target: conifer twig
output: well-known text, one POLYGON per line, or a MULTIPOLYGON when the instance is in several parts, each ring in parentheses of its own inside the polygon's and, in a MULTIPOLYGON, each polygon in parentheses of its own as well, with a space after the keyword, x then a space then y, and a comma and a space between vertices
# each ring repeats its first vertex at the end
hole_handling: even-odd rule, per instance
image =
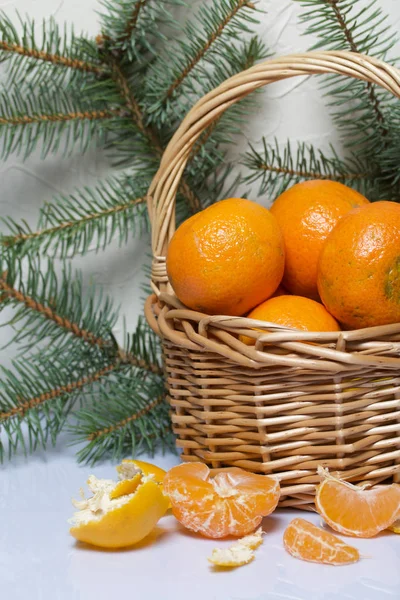
POLYGON ((79 219, 67 221, 53 227, 42 229, 34 232, 18 234, 14 236, 4 236, 1 242, 5 247, 13 247, 22 242, 43 237, 61 232, 86 223, 115 214, 123 212, 130 209, 135 206, 146 202, 146 195, 138 198, 133 199, 127 203, 118 205, 104 210, 104 211, 92 213, 79 219))
MULTIPOLYGON (((113 77, 118 87, 125 102, 126 106, 131 113, 134 121, 139 130, 150 143, 161 159, 164 149, 160 139, 154 128, 145 124, 142 111, 130 87, 126 77, 124 75, 117 61, 113 58, 111 62, 113 77)), ((184 179, 182 179, 179 188, 182 194, 185 198, 193 213, 201 209, 201 204, 199 199, 184 179)))
POLYGON ((43 122, 63 122, 75 120, 91 120, 89 121, 115 118, 117 116, 124 116, 120 109, 107 109, 106 110, 80 111, 72 112, 64 114, 63 113, 17 116, 9 118, 0 117, 0 125, 24 125, 43 122))
POLYGON ((8 420, 18 415, 22 419, 29 409, 37 408, 47 402, 55 399, 66 394, 70 394, 85 387, 90 384, 94 383, 110 373, 118 367, 120 363, 117 360, 93 374, 85 376, 78 380, 48 391, 38 396, 25 400, 21 399, 19 404, 7 412, 0 412, 0 423, 8 420))
POLYGON ((103 339, 96 336, 91 332, 81 328, 78 324, 72 322, 68 319, 57 314, 50 306, 46 306, 8 284, 5 272, 0 277, 0 289, 2 293, 0 300, 4 300, 4 297, 10 297, 20 303, 25 305, 29 309, 42 314, 45 318, 50 320, 60 327, 70 332, 75 336, 85 340, 88 344, 104 347, 111 344, 103 339))
MULTIPOLYGON (((325 0, 330 5, 348 43, 351 51, 355 53, 360 53, 359 49, 352 33, 347 24, 345 15, 341 11, 339 5, 338 0, 325 0)), ((382 135, 386 136, 388 132, 387 127, 385 123, 385 119, 380 107, 380 103, 373 86, 372 82, 366 82, 366 85, 370 101, 381 129, 382 135)))
POLYGON ((274 172, 275 173, 288 175, 292 177, 298 177, 304 179, 334 179, 338 181, 347 180, 357 180, 364 179, 369 176, 365 173, 357 173, 335 174, 334 178, 331 174, 321 173, 323 172, 297 170, 285 167, 280 167, 265 163, 264 161, 257 164, 257 168, 264 171, 274 172))
POLYGON ((144 416, 152 410, 157 406, 162 403, 164 399, 164 395, 160 395, 151 402, 146 406, 137 412, 130 416, 108 427, 98 431, 92 433, 87 437, 88 441, 91 441, 102 436, 110 434, 132 422, 135 421, 144 416))
POLYGON ((97 75, 103 75, 106 71, 105 67, 98 66, 82 60, 65 57, 60 55, 21 46, 17 44, 11 44, 5 41, 0 40, 0 50, 7 52, 12 53, 42 61, 49 62, 53 64, 80 71, 93 73, 97 75))
POLYGON ((196 66, 214 43, 222 34, 224 30, 240 10, 244 7, 255 9, 255 5, 248 0, 238 0, 237 4, 224 19, 207 39, 204 45, 185 67, 178 77, 174 80, 166 92, 166 97, 170 98, 177 88, 181 86, 183 82, 189 74, 196 66))
POLYGON ((132 36, 136 28, 139 17, 141 11, 150 0, 138 0, 134 5, 131 18, 128 21, 123 35, 119 38, 119 42, 123 42, 129 40, 132 36))
MULTIPOLYGON (((0 275, 0 289, 2 293, 0 297, 0 302, 6 297, 10 297, 23 304, 29 309, 34 311, 42 315, 47 319, 52 321, 59 327, 66 330, 86 342, 101 349, 107 347, 111 349, 115 347, 113 343, 93 334, 92 332, 82 328, 76 323, 71 322, 70 320, 57 314, 53 308, 48 305, 46 306, 8 284, 6 280, 6 274, 0 275)), ((158 375, 163 375, 163 370, 158 364, 148 363, 143 359, 138 357, 118 346, 115 348, 115 353, 121 364, 129 364, 141 368, 158 375)))

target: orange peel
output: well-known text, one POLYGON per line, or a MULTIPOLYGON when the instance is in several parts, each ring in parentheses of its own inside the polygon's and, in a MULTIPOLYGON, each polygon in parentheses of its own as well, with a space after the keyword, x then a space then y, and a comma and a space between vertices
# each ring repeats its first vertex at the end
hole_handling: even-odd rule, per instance
POLYGON ((255 555, 254 550, 258 548, 263 542, 262 535, 262 528, 260 527, 257 531, 236 541, 236 543, 227 548, 222 549, 218 548, 213 549, 212 554, 208 559, 209 562, 218 567, 235 568, 233 567, 243 566, 253 560, 255 555))
MULTIPOLYGON (((163 490, 163 483, 166 472, 165 470, 152 463, 147 462, 134 459, 123 459, 121 465, 116 468, 118 472, 124 465, 129 464, 134 465, 139 472, 146 476, 152 476, 154 481, 160 484, 163 490)), ((170 502, 168 508, 172 508, 170 502)))
POLYGON ((152 476, 147 476, 142 473, 133 465, 121 465, 118 469, 120 479, 117 483, 111 480, 103 479, 98 479, 93 475, 89 477, 87 484, 92 493, 92 497, 86 498, 81 489, 81 499, 72 501, 77 511, 69 522, 72 526, 70 530, 71 535, 79 541, 103 548, 122 548, 131 546, 139 542, 149 535, 161 517, 166 513, 169 503, 168 498, 164 495, 160 484, 155 481, 152 476))

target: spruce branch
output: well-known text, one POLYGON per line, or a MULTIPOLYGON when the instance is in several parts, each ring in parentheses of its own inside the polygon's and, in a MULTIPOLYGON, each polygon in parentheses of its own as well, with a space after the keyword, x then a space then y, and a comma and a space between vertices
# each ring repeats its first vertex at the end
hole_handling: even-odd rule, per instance
POLYGON ((97 120, 115 118, 113 117, 118 116, 122 113, 117 109, 107 109, 100 111, 94 110, 90 111, 80 112, 77 111, 64 114, 60 113, 51 114, 25 115, 5 118, 0 116, 0 125, 24 125, 43 122, 54 122, 63 121, 61 122, 76 120, 97 120))
POLYGON ((49 90, 38 87, 33 89, 28 86, 23 96, 19 89, 15 88, 11 91, 5 90, 0 93, 0 134, 2 138, 2 158, 7 158, 9 154, 16 152, 24 154, 24 158, 28 157, 40 143, 43 159, 49 152, 55 152, 64 145, 64 153, 68 153, 77 143, 81 152, 85 151, 93 138, 101 139, 105 135, 106 129, 104 122, 117 120, 125 116, 124 111, 118 108, 103 106, 93 110, 87 101, 83 101, 78 94, 67 93, 61 90, 49 90))
MULTIPOLYGON (((375 200, 389 197, 393 200, 400 200, 400 188, 397 163, 400 147, 398 139, 399 125, 397 99, 385 90, 368 82, 333 75, 323 78, 323 87, 330 98, 329 105, 333 111, 333 117, 341 134, 345 146, 367 164, 367 172, 373 173, 375 178, 371 190, 371 199, 375 200)), ((296 0, 306 9, 300 19, 307 24, 306 33, 316 35, 318 40, 311 49, 347 50, 376 57, 392 65, 390 52, 399 37, 388 25, 388 18, 377 5, 377 0, 371 0, 367 6, 348 0, 296 0)))
POLYGON ((258 150, 250 143, 248 152, 244 155, 242 163, 250 172, 243 180, 249 184, 260 181, 258 193, 261 195, 268 194, 272 199, 283 192, 288 186, 303 180, 314 179, 326 179, 338 181, 355 188, 362 192, 371 194, 374 188, 376 173, 368 172, 368 164, 358 158, 355 154, 351 154, 345 159, 340 158, 331 145, 331 156, 315 148, 310 144, 298 143, 294 152, 289 141, 282 147, 276 138, 273 144, 267 142, 265 138, 262 138, 262 150, 258 150))
POLYGON ((22 255, 35 252, 56 254, 63 258, 71 257, 79 253, 86 254, 90 248, 98 251, 106 248, 117 235, 120 244, 125 243, 134 235, 140 235, 148 229, 148 218, 146 208, 146 195, 149 181, 138 182, 133 176, 123 176, 118 178, 110 178, 93 189, 89 188, 78 190, 69 196, 59 196, 51 203, 46 204, 41 210, 36 231, 32 231, 28 226, 8 218, 2 219, 9 232, 0 236, 0 244, 22 255))
MULTIPOLYGON (((147 405, 138 411, 133 414, 110 426, 102 429, 98 431, 95 431, 89 434, 87 439, 91 441, 102 436, 106 436, 110 434, 110 433, 114 433, 118 430, 126 427, 128 424, 141 418, 153 410, 153 409, 164 401, 164 395, 162 394, 157 397, 153 400, 147 405)), ((0 416, 1 419, 1 413, 0 416)))
POLYGON ((131 15, 128 19, 124 30, 122 34, 118 38, 118 42, 124 44, 129 40, 130 40, 137 26, 140 12, 150 0, 137 0, 134 4, 131 15))
POLYGON ((10 66, 8 77, 10 82, 22 85, 27 78, 32 84, 47 81, 48 85, 56 85, 62 83, 68 75, 71 80, 75 74, 89 76, 100 77, 106 74, 107 68, 99 61, 95 45, 75 35, 72 29, 61 31, 53 18, 47 19, 43 21, 41 34, 37 34, 35 23, 30 20, 24 21, 17 15, 22 31, 21 35, 18 34, 17 29, 12 22, 3 11, 0 15, 0 61, 7 61, 10 66), (41 44, 37 43, 37 38, 41 39, 41 44), (47 80, 51 73, 50 81, 47 80))
POLYGON ((104 73, 104 68, 98 66, 78 59, 73 59, 55 54, 15 44, 11 44, 4 40, 0 40, 0 50, 5 53, 16 54, 20 56, 42 61, 48 62, 56 66, 60 66, 81 71, 94 73, 100 75, 104 73))
MULTIPOLYGON (((355 37, 347 22, 348 5, 340 2, 337 0, 326 0, 327 4, 331 6, 334 15, 340 27, 347 42, 349 49, 353 52, 361 54, 364 48, 361 49, 356 41, 355 37)), ((381 132, 384 137, 388 131, 385 123, 385 119, 380 105, 380 101, 371 82, 367 82, 365 83, 372 109, 375 113, 377 121, 381 126, 381 132)))
POLYGON ((0 412, 0 425, 5 421, 17 415, 20 417, 24 417, 28 411, 34 408, 37 408, 45 403, 60 397, 63 396, 69 395, 78 390, 80 390, 88 385, 98 381, 118 367, 118 363, 115 362, 90 375, 86 375, 75 381, 73 381, 59 387, 54 388, 34 397, 28 398, 30 399, 19 398, 16 406, 5 412, 0 412))
POLYGON ((170 431, 169 408, 164 399, 163 381, 158 378, 152 377, 143 377, 139 374, 134 377, 129 369, 125 368, 114 374, 104 385, 91 393, 90 410, 84 407, 75 413, 75 419, 70 428, 76 442, 85 445, 78 453, 78 461, 88 462, 92 464, 105 457, 110 456, 114 459, 118 459, 127 453, 153 452, 156 446, 167 441, 171 447, 172 438, 171 433, 165 441, 165 431, 170 431))
MULTIPOLYGON (((61 284, 56 277, 53 264, 48 260, 46 271, 40 268, 40 262, 29 259, 28 282, 23 282, 22 265, 17 260, 17 269, 10 259, 8 263, 11 269, 0 276, 0 310, 2 305, 11 304, 19 308, 12 318, 11 322, 16 331, 12 342, 28 341, 28 347, 32 338, 36 341, 47 339, 49 343, 63 347, 71 345, 70 337, 99 349, 107 359, 117 359, 123 364, 134 366, 154 374, 164 373, 156 357, 154 362, 147 360, 148 356, 144 351, 135 353, 118 346, 112 332, 117 316, 109 299, 102 301, 101 294, 95 301, 95 290, 93 286, 89 293, 83 293, 81 280, 77 277, 73 280, 70 269, 65 268, 62 275, 61 284), (50 306, 50 298, 55 306, 50 306), (21 327, 15 327, 22 322, 21 327), (17 288, 18 282, 21 289, 17 288)), ((149 336, 141 324, 132 340, 131 347, 140 350, 136 337, 149 336)), ((152 357, 157 356, 152 350, 152 357)))
POLYGON ((236 43, 240 43, 243 36, 252 33, 249 26, 257 22, 254 18, 255 4, 246 0, 222 0, 210 6, 202 6, 197 14, 183 28, 183 38, 171 45, 168 54, 157 59, 151 67, 146 80, 145 95, 146 111, 153 122, 165 123, 169 120, 174 119, 179 122, 182 117, 183 110, 180 106, 181 98, 193 102, 198 96, 200 84, 200 93, 205 93, 201 86, 207 81, 215 63, 225 55, 236 43))
POLYGON ((70 320, 67 317, 57 313, 51 306, 35 299, 29 295, 20 291, 7 282, 7 273, 3 273, 0 277, 0 289, 2 293, 1 300, 4 304, 7 300, 11 300, 16 304, 22 304, 25 308, 38 314, 41 318, 52 321, 58 327, 74 336, 82 339, 89 344, 100 347, 105 347, 110 345, 110 341, 96 335, 92 332, 84 328, 77 323, 70 320))
MULTIPOLYGON (((202 45, 198 49, 196 53, 175 78, 168 88, 165 94, 167 98, 171 98, 174 92, 178 89, 215 42, 220 38, 224 31, 242 8, 246 8, 255 9, 255 4, 247 0, 236 0, 236 2, 227 3, 227 8, 228 10, 216 27, 210 30, 202 45)), ((209 19, 211 22, 212 18, 209 19)))
POLYGON ((170 0, 166 3, 149 0, 102 0, 102 4, 105 10, 101 15, 102 27, 101 41, 116 55, 123 55, 131 61, 135 60, 139 63, 143 64, 157 54, 156 41, 166 41, 162 31, 166 24, 170 26, 176 26, 166 6, 183 4, 182 0, 170 0))
POLYGON ((0 367, 0 432, 5 433, 0 439, 0 463, 4 458, 6 440, 10 459, 20 446, 25 453, 34 451, 39 445, 46 449, 49 438, 54 445, 58 435, 64 426, 67 418, 79 395, 109 376, 118 365, 114 363, 106 363, 98 352, 77 351, 71 356, 67 353, 54 353, 51 348, 12 362, 12 370, 0 367))
MULTIPOLYGON (((110 62, 114 80, 116 83, 127 108, 130 112, 134 122, 140 132, 147 141, 155 154, 157 160, 156 165, 164 152, 164 147, 160 138, 156 130, 150 125, 145 124, 145 118, 140 106, 135 97, 130 87, 128 78, 124 75, 123 71, 118 62, 115 58, 111 57, 110 62)), ((192 212, 197 212, 202 207, 199 199, 195 193, 189 186, 185 179, 182 179, 179 189, 181 194, 187 202, 192 212)))
MULTIPOLYGON (((345 144, 355 152, 361 153, 371 164, 374 171, 378 170, 382 174, 394 153, 398 153, 397 142, 391 134, 393 109, 398 102, 392 95, 369 82, 358 81, 336 76, 324 77, 326 91, 331 98, 330 105, 334 111, 333 116, 342 134, 345 144)), ((380 8, 376 7, 376 0, 371 0, 367 7, 361 7, 359 3, 348 0, 296 0, 307 9, 301 17, 302 21, 307 23, 306 33, 316 35, 320 39, 311 49, 348 50, 358 53, 372 55, 391 64, 389 52, 397 40, 397 36, 388 26, 387 17, 380 8)), ((396 178, 393 172, 392 180, 396 178)))

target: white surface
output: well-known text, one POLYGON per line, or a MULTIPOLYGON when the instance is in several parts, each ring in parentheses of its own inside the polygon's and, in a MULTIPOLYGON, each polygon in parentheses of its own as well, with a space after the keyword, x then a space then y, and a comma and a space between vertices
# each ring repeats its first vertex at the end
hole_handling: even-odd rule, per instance
MULTIPOLYGON (((0 598, 6 600, 101 600, 128 598, 172 600, 382 600, 386 598, 400 598, 400 538, 386 533, 373 540, 355 540, 354 544, 368 557, 353 566, 335 568, 303 563, 285 554, 282 545, 283 529, 294 513, 280 512, 265 520, 264 527, 268 534, 253 563, 230 573, 215 573, 206 560, 215 544, 182 531, 171 516, 161 520, 155 542, 124 552, 95 551, 78 547, 68 533, 67 519, 72 515, 71 495, 76 497, 92 469, 77 466, 72 452, 60 443, 58 450, 0 466, 0 598)), ((34 155, 24 164, 15 157, 0 166, 2 189, 0 196, 0 214, 26 220, 35 226, 39 206, 51 200, 53 195, 95 182, 109 172, 107 163, 100 152, 91 152, 83 160, 78 154, 70 158, 50 157, 43 163, 34 155)), ((263 97, 263 111, 251 118, 235 151, 239 155, 250 140, 256 144, 262 135, 281 140, 316 142, 324 149, 337 138, 315 78, 283 82, 267 90, 263 97)), ((138 288, 142 277, 140 267, 150 244, 147 237, 140 242, 133 240, 120 250, 115 244, 105 255, 91 255, 76 262, 86 277, 93 276, 121 306, 129 328, 133 327, 140 309, 138 288)), ((290 0, 262 0, 259 5, 267 10, 259 29, 273 53, 282 54, 306 50, 311 39, 302 37, 297 18, 300 7, 290 0)), ((98 30, 98 20, 94 11, 100 5, 94 0, 4 0, 0 6, 10 17, 17 8, 23 14, 27 12, 38 21, 52 14, 94 35, 98 30)), ((396 0, 381 0, 380 5, 390 14, 393 25, 397 27, 400 17, 400 3, 396 0)), ((92 470, 97 476, 113 477, 113 465, 104 465, 92 470)), ((168 467, 179 461, 176 456, 157 457, 158 465, 168 467)), ((318 516, 297 513, 318 523, 318 516)), ((11 354, 9 349, 0 359, 3 365, 11 354)))
MULTIPOLYGON (((256 552, 256 558, 248 565, 231 571, 215 572, 207 559, 214 547, 229 546, 231 542, 204 539, 183 529, 172 516, 162 517, 153 537, 134 548, 123 551, 104 551, 81 546, 69 535, 67 521, 72 515, 71 497, 78 498, 79 487, 84 487, 89 474, 115 479, 114 467, 110 464, 92 468, 78 467, 71 452, 60 445, 59 451, 51 450, 45 457, 39 454, 27 461, 21 459, 10 468, 0 467, 0 598, 6 600, 104 600, 129 598, 140 600, 380 600, 400 598, 400 537, 388 532, 369 540, 342 538, 358 548, 365 557, 359 563, 342 567, 323 566, 294 559, 283 550, 282 537, 286 524, 296 515, 320 524, 319 516, 307 512, 280 510, 263 520, 264 543, 256 552)), ((168 455, 150 459, 167 469, 180 461, 177 456, 168 455)))

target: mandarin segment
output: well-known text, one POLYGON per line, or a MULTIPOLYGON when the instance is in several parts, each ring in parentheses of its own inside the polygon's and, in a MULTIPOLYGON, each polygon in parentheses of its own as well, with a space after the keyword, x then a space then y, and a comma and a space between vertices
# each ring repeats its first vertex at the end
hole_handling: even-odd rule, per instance
POLYGON ((329 312, 348 329, 356 329, 400 322, 400 207, 397 203, 386 201, 379 201, 354 210, 342 219, 327 238, 321 253, 318 270, 318 288, 321 299, 329 312))
POLYGON ((356 486, 332 476, 326 471, 319 469, 319 473, 323 479, 322 483, 316 488, 315 504, 318 511, 323 518, 334 530, 346 535, 364 538, 372 537, 390 526, 397 518, 400 508, 400 486, 396 484, 375 487, 371 489, 365 489, 356 486))
POLYGON ((270 477, 250 473, 238 468, 227 468, 211 477, 209 468, 201 463, 187 463, 172 468, 167 474, 164 480, 164 491, 169 496, 173 513, 180 523, 189 529, 211 538, 221 538, 230 535, 240 537, 252 532, 260 523, 263 517, 271 513, 277 506, 280 495, 279 482, 270 477))
POLYGON ((345 565, 359 561, 360 556, 357 549, 348 545, 334 535, 301 518, 296 518, 290 522, 284 533, 283 541, 285 549, 294 557, 307 561, 336 566, 345 565))
POLYGON ((169 280, 178 298, 191 309, 210 314, 242 315, 274 293, 282 279, 284 268, 284 250, 282 234, 276 220, 269 210, 249 200, 237 198, 231 198, 216 203, 186 220, 175 232, 169 244, 166 263, 169 280))
POLYGON ((316 179, 295 184, 280 195, 274 202, 271 209, 272 214, 276 217, 283 234, 285 246, 285 270, 282 282, 284 286, 289 292, 301 296, 305 296, 315 300, 319 300, 317 285, 317 266, 322 247, 328 235, 343 216, 355 207, 367 204, 368 200, 363 195, 343 184, 333 181, 316 179))

